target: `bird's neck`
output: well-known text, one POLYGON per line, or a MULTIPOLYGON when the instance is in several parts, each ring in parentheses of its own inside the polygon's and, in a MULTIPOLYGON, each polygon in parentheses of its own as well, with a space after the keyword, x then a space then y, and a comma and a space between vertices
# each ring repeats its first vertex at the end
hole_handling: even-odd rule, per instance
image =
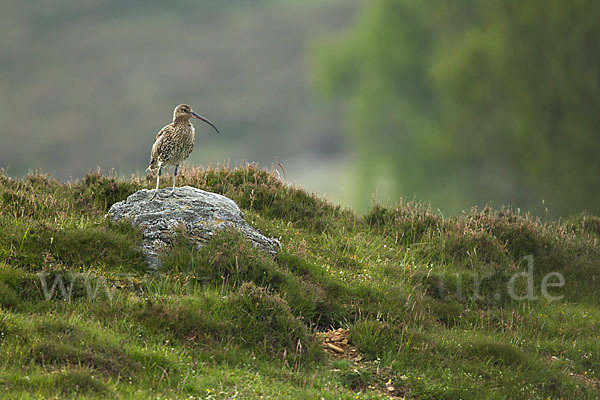
POLYGON ((190 119, 187 117, 174 117, 173 121, 173 125, 191 125, 190 119))

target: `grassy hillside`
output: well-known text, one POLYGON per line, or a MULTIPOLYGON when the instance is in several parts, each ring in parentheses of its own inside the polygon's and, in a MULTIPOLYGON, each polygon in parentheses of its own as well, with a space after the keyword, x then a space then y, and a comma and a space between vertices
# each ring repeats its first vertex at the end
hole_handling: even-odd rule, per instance
POLYGON ((268 235, 281 238, 283 247, 276 261, 256 250, 234 231, 224 231, 197 253, 183 237, 177 237, 173 248, 163 255, 163 270, 147 274, 140 249, 140 232, 123 223, 113 223, 104 216, 110 205, 143 187, 152 187, 152 176, 125 181, 92 172, 78 182, 61 184, 45 175, 31 175, 19 181, 0 174, 0 394, 6 398, 224 398, 357 399, 394 398, 437 399, 594 399, 600 397, 600 291, 600 217, 582 216, 566 221, 542 223, 509 210, 474 210, 459 217, 446 219, 422 205, 409 202, 390 207, 375 206, 362 217, 281 182, 275 175, 250 166, 242 169, 186 170, 183 183, 229 196, 241 206, 248 221, 268 235), (345 357, 324 351, 320 332, 346 327, 353 356, 345 357), (531 273, 532 281, 518 273, 531 273))

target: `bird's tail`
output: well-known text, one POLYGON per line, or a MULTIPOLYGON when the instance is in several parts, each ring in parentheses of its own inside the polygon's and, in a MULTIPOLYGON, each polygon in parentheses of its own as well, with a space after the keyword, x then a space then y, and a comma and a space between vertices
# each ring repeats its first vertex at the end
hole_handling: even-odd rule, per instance
POLYGON ((155 168, 156 168, 156 159, 153 157, 152 156, 149 165, 146 169, 145 171, 150 171, 155 168))

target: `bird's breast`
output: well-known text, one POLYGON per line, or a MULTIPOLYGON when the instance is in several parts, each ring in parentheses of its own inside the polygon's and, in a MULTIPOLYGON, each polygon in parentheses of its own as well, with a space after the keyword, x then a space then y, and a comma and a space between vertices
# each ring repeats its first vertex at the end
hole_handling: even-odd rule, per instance
POLYGON ((173 157, 174 161, 181 161, 188 157, 192 151, 194 146, 195 138, 195 131, 192 125, 191 124, 185 125, 176 126, 174 132, 174 137, 172 141, 173 151, 173 157))

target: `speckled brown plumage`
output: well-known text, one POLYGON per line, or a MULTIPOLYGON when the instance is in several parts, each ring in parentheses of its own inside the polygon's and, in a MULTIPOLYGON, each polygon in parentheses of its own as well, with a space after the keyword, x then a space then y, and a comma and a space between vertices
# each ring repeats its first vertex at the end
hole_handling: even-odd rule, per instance
POLYGON ((149 168, 153 169, 157 167, 158 162, 162 162, 165 165, 176 165, 186 159, 192 151, 195 143, 195 130, 190 121, 191 115, 183 115, 180 111, 181 105, 174 110, 173 122, 162 128, 158 133, 152 148, 149 168))
POLYGON ((167 125, 160 130, 157 135, 151 151, 150 164, 147 170, 158 168, 156 190, 151 198, 152 200, 157 195, 160 182, 161 170, 163 166, 175 166, 172 194, 174 193, 176 183, 178 166, 182 162, 190 155, 194 147, 195 141, 195 130, 190 121, 190 117, 195 117, 209 124, 218 132, 219 132, 215 125, 205 118, 194 112, 191 107, 185 104, 181 104, 174 109, 173 116, 173 122, 167 125))

